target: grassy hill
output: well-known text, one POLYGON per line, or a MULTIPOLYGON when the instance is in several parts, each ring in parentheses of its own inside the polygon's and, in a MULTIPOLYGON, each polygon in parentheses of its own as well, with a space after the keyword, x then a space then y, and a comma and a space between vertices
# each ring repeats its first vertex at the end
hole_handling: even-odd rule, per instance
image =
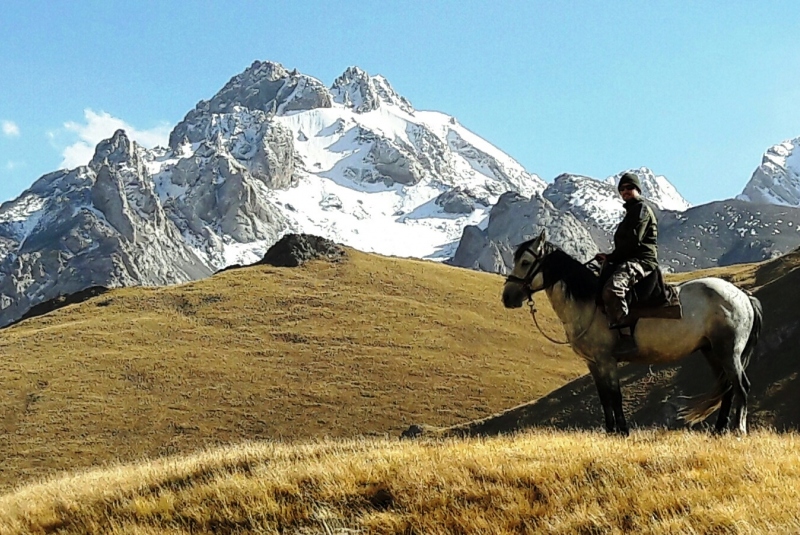
MULTIPOLYGON (((569 349, 548 343, 533 329, 526 311, 507 311, 498 303, 502 278, 425 262, 387 258, 350 251, 343 263, 315 262, 300 268, 252 267, 228 271, 199 282, 171 288, 123 288, 4 329, 0 343, 0 380, 8 394, 1 403, 0 478, 0 535, 28 533, 136 534, 231 533, 596 533, 736 533, 800 531, 798 435, 761 429, 744 438, 677 431, 635 430, 629 440, 574 428, 599 428, 600 407, 583 364, 569 349), (498 437, 400 441, 395 437, 411 423, 428 423, 459 435, 486 435, 539 426, 563 427, 498 437), (59 471, 73 472, 39 483, 34 481, 59 471)), ((752 422, 790 429, 800 426, 796 401, 800 251, 766 263, 681 275, 682 279, 714 273, 754 290, 765 306, 765 331, 759 354, 749 371, 753 386, 752 422)), ((644 425, 660 424, 672 417, 666 398, 709 386, 699 359, 677 367, 628 366, 623 369, 627 412, 644 425)), ((540 298, 545 330, 560 338, 564 331, 540 298)))
MULTIPOLYGON (((395 436, 414 422, 446 426, 483 417, 541 396, 586 372, 584 364, 567 348, 550 344, 538 334, 526 313, 505 310, 499 301, 503 278, 427 262, 382 257, 349 250, 343 263, 313 262, 301 268, 252 267, 227 271, 205 280, 168 288, 123 288, 22 322, 0 332, 0 459, 0 489, 57 472, 169 454, 193 452, 202 447, 260 439, 289 441, 322 437, 395 436)), ((560 338, 564 332, 550 311, 543 308, 544 328, 560 338)))

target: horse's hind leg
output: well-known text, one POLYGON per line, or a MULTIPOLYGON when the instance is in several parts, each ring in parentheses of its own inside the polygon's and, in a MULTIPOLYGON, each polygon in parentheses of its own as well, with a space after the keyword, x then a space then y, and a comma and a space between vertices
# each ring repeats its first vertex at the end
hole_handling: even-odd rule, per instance
POLYGON ((746 419, 747 415, 747 399, 750 387, 750 383, 744 371, 740 357, 741 351, 734 350, 729 353, 731 357, 721 364, 728 382, 732 385, 730 393, 732 397, 731 404, 736 407, 734 415, 734 429, 743 434, 747 433, 746 419))
POLYGON ((722 431, 727 427, 730 410, 735 406, 733 428, 746 435, 747 398, 750 385, 743 368, 741 357, 746 340, 736 340, 736 331, 732 332, 720 333, 719 337, 703 352, 712 368, 718 377, 725 379, 730 387, 725 393, 721 401, 721 407, 716 426, 718 432, 722 431))
POLYGON ((746 422, 747 412, 747 399, 750 388, 750 383, 744 371, 742 370, 739 376, 739 380, 735 384, 734 390, 738 398, 737 409, 735 415, 736 429, 742 434, 747 434, 747 428, 746 422))
POLYGON ((733 397, 733 389, 728 389, 723 398, 721 404, 717 420, 715 426, 715 432, 718 434, 723 433, 727 428, 729 423, 733 397))

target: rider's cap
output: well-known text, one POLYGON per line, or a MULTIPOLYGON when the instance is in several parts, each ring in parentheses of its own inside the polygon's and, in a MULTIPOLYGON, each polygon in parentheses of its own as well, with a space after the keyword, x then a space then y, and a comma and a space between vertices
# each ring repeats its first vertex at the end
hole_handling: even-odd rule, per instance
POLYGON ((641 194, 641 185, 639 179, 637 175, 631 172, 625 172, 620 178, 618 185, 618 189, 625 184, 632 184, 641 194))

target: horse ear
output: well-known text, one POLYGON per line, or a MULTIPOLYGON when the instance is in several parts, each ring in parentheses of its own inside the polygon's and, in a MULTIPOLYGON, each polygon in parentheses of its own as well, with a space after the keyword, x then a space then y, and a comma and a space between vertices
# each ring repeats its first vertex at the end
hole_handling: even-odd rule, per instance
POLYGON ((546 242, 546 229, 543 228, 539 236, 540 243, 543 243, 545 240, 546 242))

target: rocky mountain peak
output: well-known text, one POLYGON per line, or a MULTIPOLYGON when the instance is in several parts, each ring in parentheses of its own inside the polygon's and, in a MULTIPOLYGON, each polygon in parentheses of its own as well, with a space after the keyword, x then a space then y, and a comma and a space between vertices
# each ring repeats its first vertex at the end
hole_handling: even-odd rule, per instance
POLYGON ((221 94, 235 93, 239 92, 242 88, 248 88, 257 87, 261 84, 272 82, 277 82, 288 78, 293 75, 282 64, 269 61, 254 61, 246 70, 231 78, 212 100, 221 94))
POLYGON ((170 135, 169 145, 172 150, 178 150, 181 145, 188 141, 194 143, 214 136, 209 133, 219 131, 219 125, 225 125, 231 122, 240 122, 238 116, 245 116, 249 119, 256 118, 259 123, 265 123, 273 117, 296 111, 312 110, 318 108, 329 108, 333 105, 331 95, 327 87, 318 80, 294 70, 289 71, 278 63, 257 61, 243 72, 232 78, 212 99, 199 102, 173 130, 170 135))
POLYGON ((262 111, 272 114, 280 114, 291 111, 304 110, 331 106, 331 95, 323 83, 314 78, 300 73, 295 69, 290 71, 278 63, 256 61, 243 72, 235 76, 210 100, 199 102, 195 110, 213 113, 231 113, 238 107, 262 111))
POLYGON ((111 138, 103 140, 97 145, 94 155, 89 165, 92 169, 96 171, 104 165, 116 165, 131 160, 135 152, 133 143, 122 129, 118 129, 111 138))
POLYGON ((588 228, 569 212, 560 210, 541 194, 536 194, 530 197, 522 196, 515 192, 507 192, 500 196, 497 203, 492 207, 487 226, 484 230, 477 226, 466 226, 456 252, 452 260, 453 265, 497 273, 506 274, 513 263, 513 253, 517 245, 537 235, 543 229, 547 230, 548 239, 582 261, 592 257, 597 251, 597 246, 588 228))
POLYGON ((265 79, 272 81, 275 81, 289 76, 289 71, 280 63, 269 61, 260 61, 256 60, 247 69, 237 76, 240 80, 250 78, 254 80, 265 79))
POLYGON ((775 145, 769 148, 762 157, 762 163, 754 172, 751 178, 738 198, 745 201, 760 202, 790 206, 800 206, 800 136, 775 145))
POLYGON ((398 94, 383 76, 371 76, 366 72, 358 67, 353 66, 347 68, 334 82, 331 89, 334 101, 351 108, 358 113, 363 113, 377 109, 382 103, 397 106, 408 113, 413 113, 413 107, 409 101, 398 94))

